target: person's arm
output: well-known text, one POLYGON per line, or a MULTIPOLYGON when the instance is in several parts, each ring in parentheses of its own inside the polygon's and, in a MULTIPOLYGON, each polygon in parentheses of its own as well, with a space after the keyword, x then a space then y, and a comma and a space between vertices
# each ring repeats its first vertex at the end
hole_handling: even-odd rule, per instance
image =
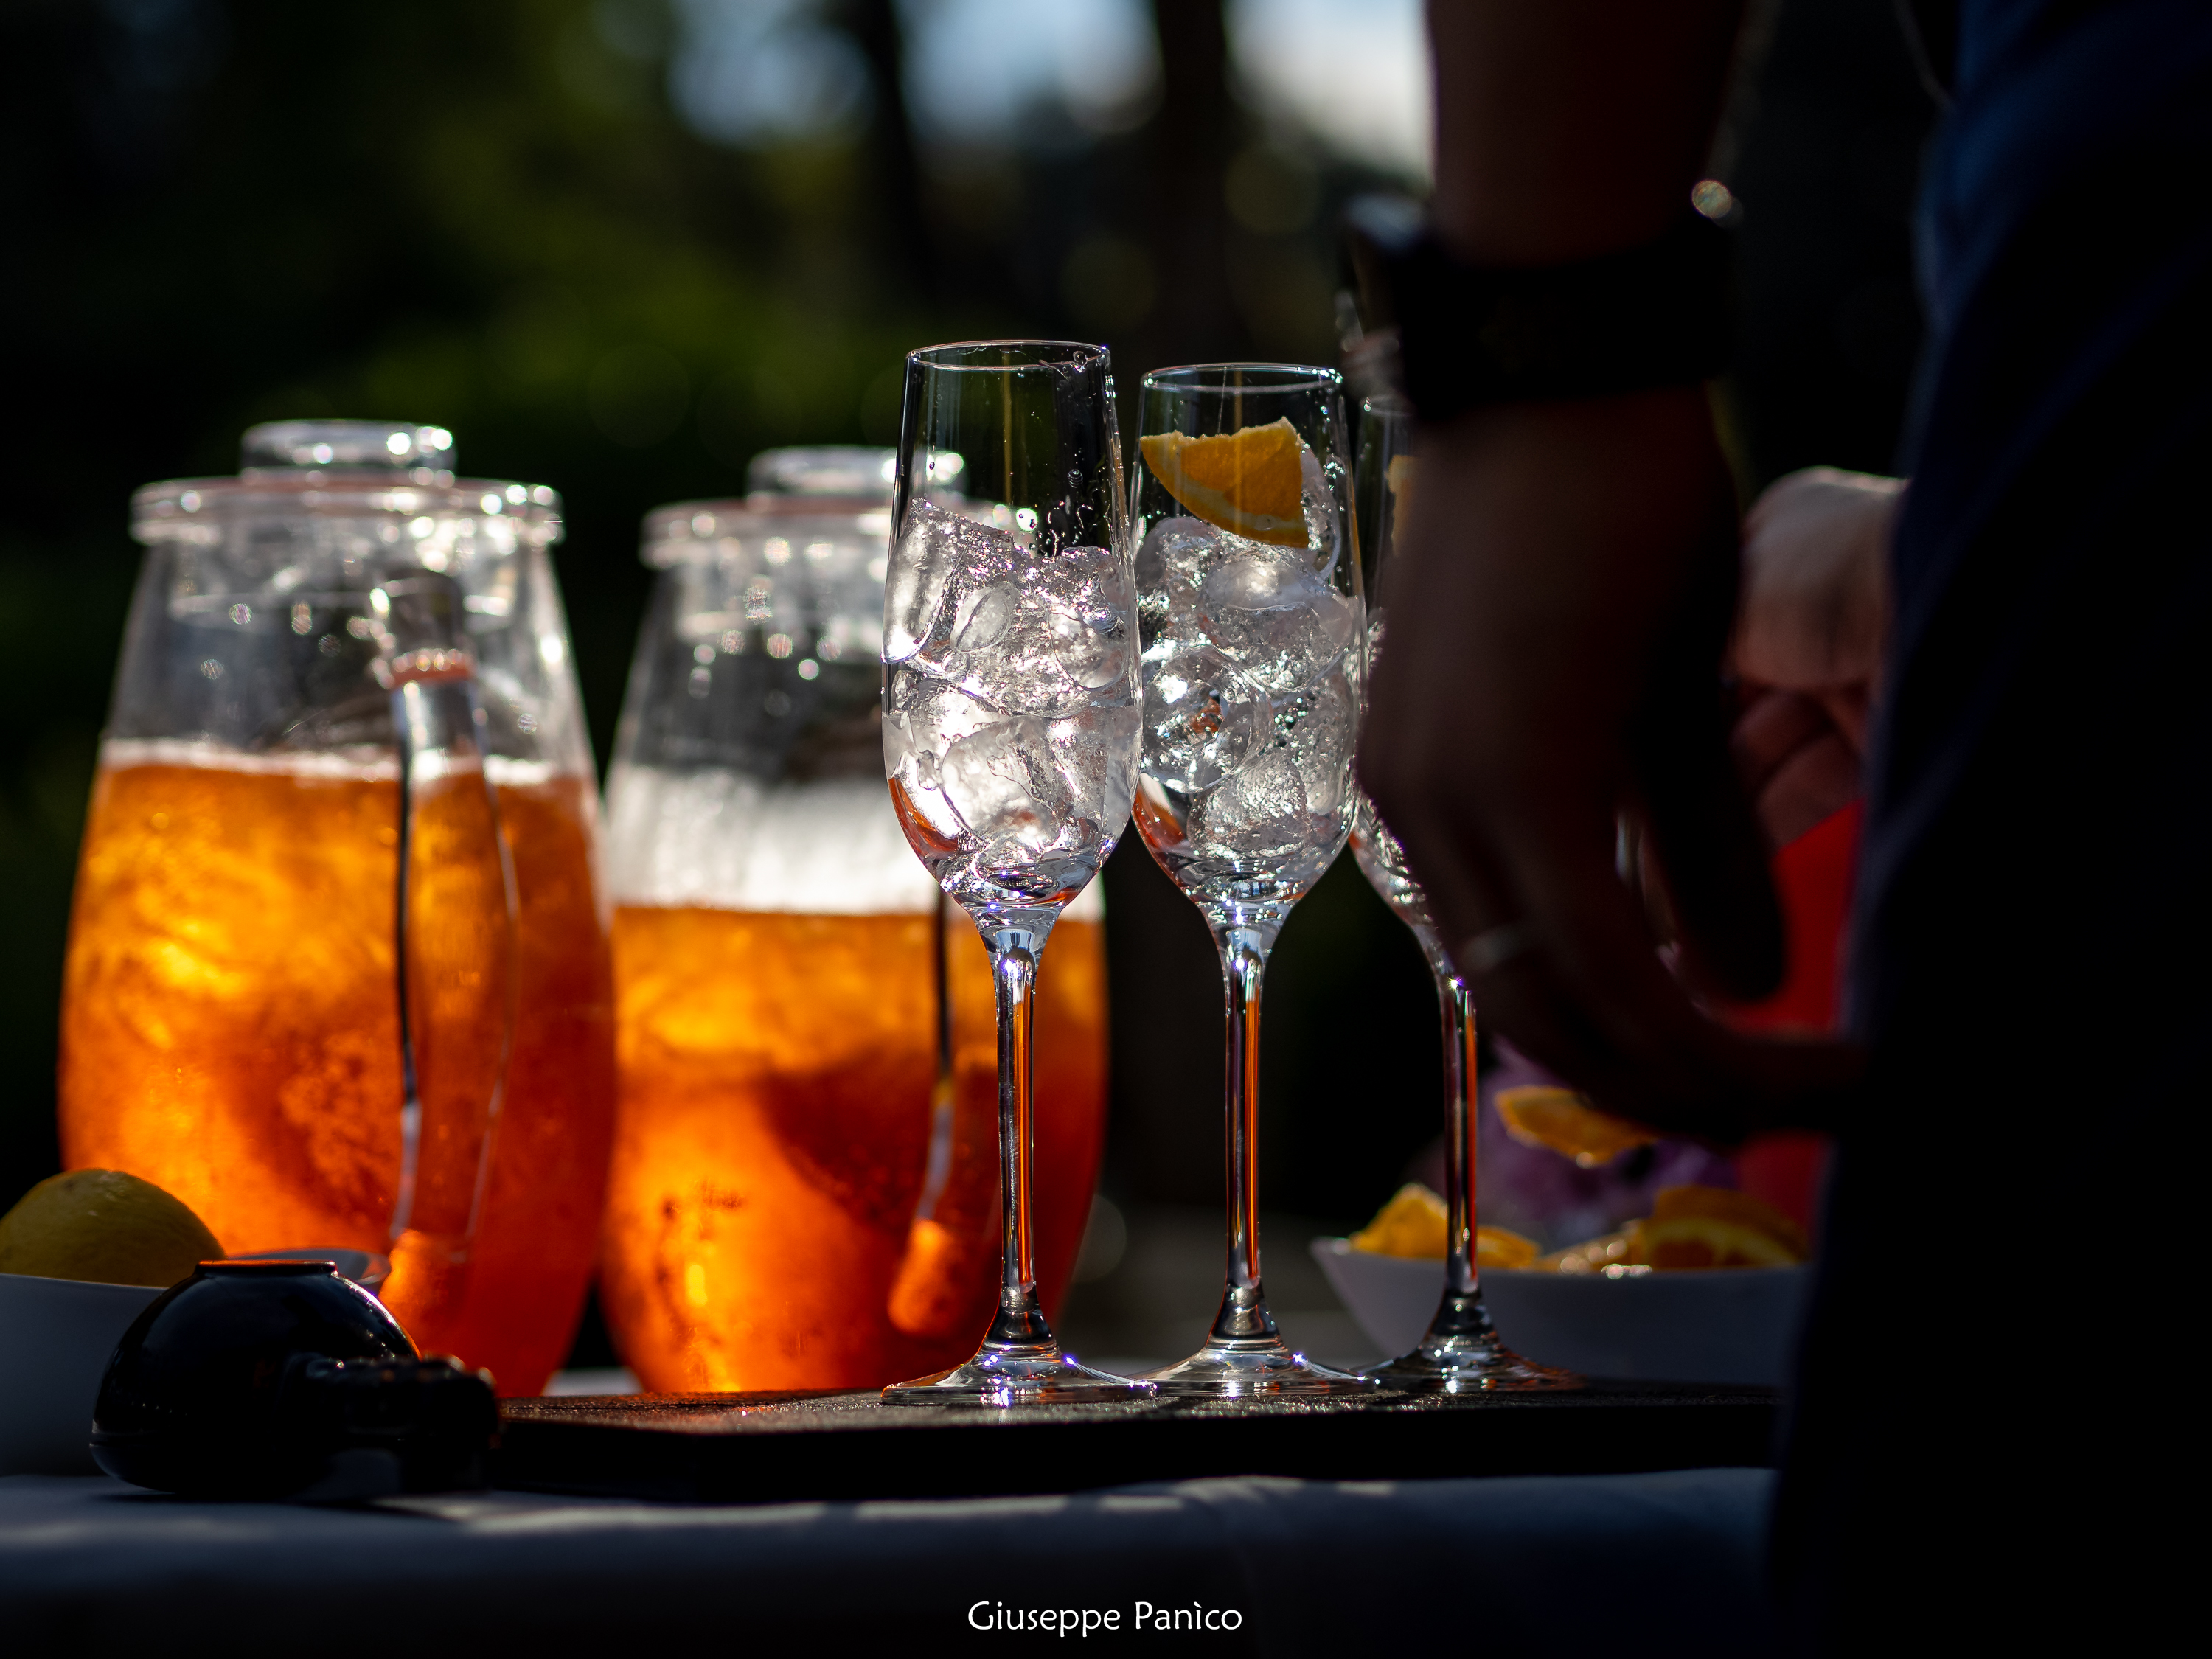
MULTIPOLYGON (((1824 1118, 1854 1066, 1848 1051, 1737 1038, 1704 1017, 1656 955, 1640 903, 1614 875, 1616 813, 1630 806, 1644 814, 1692 975, 1740 1000, 1770 990, 1782 969, 1778 922, 1759 834, 1730 759, 1719 677, 1738 585, 1734 499, 1701 388, 1686 387, 1611 397, 1490 407, 1424 434, 1425 486, 1410 509, 1400 574, 1414 602, 1394 602, 1364 737, 1361 775, 1421 875, 1483 1012, 1534 1056, 1614 1109, 1662 1127, 1728 1137, 1763 1123, 1824 1118)), ((1656 238, 1684 206, 1710 143, 1739 17, 1735 0, 1432 0, 1439 137, 1435 217, 1439 236, 1462 258, 1486 264, 1548 264, 1630 247, 1656 238)))

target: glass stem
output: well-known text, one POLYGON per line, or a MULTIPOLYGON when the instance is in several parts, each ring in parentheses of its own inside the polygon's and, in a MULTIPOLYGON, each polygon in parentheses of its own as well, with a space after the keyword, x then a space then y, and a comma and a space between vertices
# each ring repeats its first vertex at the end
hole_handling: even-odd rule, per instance
POLYGON ((1457 974, 1439 973, 1436 975, 1443 1042, 1446 1123, 1444 1143, 1447 1211, 1447 1286, 1454 1294, 1474 1295, 1480 1286, 1474 1255, 1476 1151, 1473 1122, 1476 1074, 1476 1022, 1469 991, 1457 974))
POLYGON ((1471 994, 1436 936, 1427 928, 1415 929, 1432 972, 1439 1003, 1445 1112, 1444 1178, 1447 1213, 1447 1248, 1444 1296, 1429 1334, 1430 1340, 1487 1329, 1487 1319, 1481 1305, 1475 1242, 1477 1166, 1477 1024, 1471 994))
POLYGON ((1257 1130, 1262 981, 1266 961, 1279 931, 1273 925, 1224 927, 1216 934, 1224 967, 1226 995, 1225 1158, 1228 1214, 1227 1268, 1224 1296, 1211 1335, 1215 1343, 1279 1340, 1262 1293, 1257 1212, 1257 1130))
POLYGON ((1030 1204, 1030 1158, 1033 1146, 1032 1109, 1033 1060, 1031 1042, 1037 960, 1044 938, 1036 930, 1008 927, 996 930, 989 939, 996 991, 998 1054, 1000 1070, 1000 1133, 1002 1188, 1002 1281, 999 1306, 985 1344, 993 1348, 1049 1349, 1054 1341, 1036 1297, 1030 1204))

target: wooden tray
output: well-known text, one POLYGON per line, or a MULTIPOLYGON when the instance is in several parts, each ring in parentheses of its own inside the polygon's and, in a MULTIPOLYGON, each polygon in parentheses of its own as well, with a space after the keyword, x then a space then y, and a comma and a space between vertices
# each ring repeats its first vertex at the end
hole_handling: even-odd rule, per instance
POLYGON ((672 1499, 741 1502, 979 1496, 1064 1492, 1210 1476, 1263 1474, 1333 1480, 1620 1473, 1701 1467, 1764 1466, 1771 1462, 1778 1402, 1772 1390, 1598 1381, 1582 1393, 1400 1399, 1393 1401, 1156 1401, 1017 1409, 884 1407, 874 1391, 563 1397, 506 1401, 492 1484, 514 1489, 672 1499))

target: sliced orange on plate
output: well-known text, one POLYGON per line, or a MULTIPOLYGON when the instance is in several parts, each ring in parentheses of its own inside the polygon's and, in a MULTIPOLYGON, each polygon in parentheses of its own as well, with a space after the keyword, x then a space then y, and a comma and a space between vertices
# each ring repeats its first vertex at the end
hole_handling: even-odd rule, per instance
POLYGON ((1495 1098, 1499 1116, 1510 1134, 1523 1144, 1546 1148, 1572 1158, 1582 1168, 1595 1168, 1630 1149, 1655 1142, 1659 1136, 1639 1124, 1598 1110, 1583 1095, 1565 1088, 1532 1085, 1501 1090, 1495 1098))
MULTIPOLYGON (((1419 1182, 1404 1184, 1367 1226, 1348 1240, 1355 1248, 1367 1252, 1412 1259, 1443 1260, 1449 1250, 1449 1213, 1444 1198, 1419 1182)), ((1475 1237, 1477 1267, 1519 1268, 1531 1266, 1537 1255, 1536 1243, 1508 1229, 1478 1225, 1475 1237)))
POLYGON ((1662 1188, 1655 1196, 1652 1215, 1641 1227, 1644 1251, 1655 1269, 1662 1271, 1711 1268, 1793 1266, 1808 1259, 1810 1250, 1803 1232, 1792 1220, 1759 1199, 1733 1189, 1687 1185, 1662 1188))
POLYGON ((1479 1224, 1476 1230, 1476 1251, 1478 1268, 1525 1269, 1534 1265, 1538 1249, 1535 1241, 1507 1229, 1479 1224))
POLYGON ((1365 1228, 1350 1237, 1352 1247, 1370 1253, 1418 1259, 1442 1259, 1446 1253, 1448 1212, 1443 1197, 1419 1182, 1407 1182, 1382 1207, 1365 1228))
POLYGON ((1273 422, 1213 436, 1192 436, 1178 433, 1144 434, 1139 441, 1146 465, 1177 502, 1205 522, 1251 539, 1279 545, 1304 547, 1309 540, 1303 505, 1305 445, 1286 417, 1273 422))

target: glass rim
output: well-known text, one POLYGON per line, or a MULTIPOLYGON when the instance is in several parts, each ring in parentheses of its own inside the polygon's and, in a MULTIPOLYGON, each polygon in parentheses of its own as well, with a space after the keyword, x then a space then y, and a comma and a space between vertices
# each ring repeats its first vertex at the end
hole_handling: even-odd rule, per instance
POLYGON ((1103 344, 1069 340, 1035 338, 986 338, 943 343, 915 349, 907 353, 907 362, 944 372, 1003 372, 1109 362, 1110 349, 1103 344), (1020 349, 1030 353, 1027 361, 1014 362, 970 362, 957 361, 955 355, 990 350, 1020 349))
POLYGON ((310 517, 414 517, 430 514, 457 518, 504 519, 531 534, 561 537, 562 525, 561 497, 548 486, 434 474, 428 480, 303 470, 292 477, 278 472, 172 479, 143 485, 131 495, 131 532, 142 541, 172 526, 207 526, 270 512, 310 517))
POLYGON ((1264 392, 1342 391, 1345 379, 1340 372, 1324 366, 1275 362, 1223 362, 1168 367, 1147 372, 1142 378, 1140 388, 1188 392, 1261 391, 1264 392), (1225 378, 1231 374, 1264 378, 1234 384, 1225 378))

